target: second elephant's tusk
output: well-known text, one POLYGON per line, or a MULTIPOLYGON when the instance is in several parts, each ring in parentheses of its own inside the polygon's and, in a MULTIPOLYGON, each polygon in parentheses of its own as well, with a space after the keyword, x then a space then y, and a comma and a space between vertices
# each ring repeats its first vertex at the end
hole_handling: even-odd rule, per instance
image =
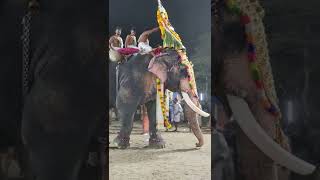
POLYGON ((315 171, 316 167, 309 163, 298 158, 284 149, 271 138, 262 128, 257 122, 255 118, 252 114, 246 102, 241 98, 235 96, 227 95, 228 100, 229 104, 234 116, 240 127, 247 136, 261 151, 275 162, 281 165, 298 174, 305 175, 311 174, 315 171))
POLYGON ((187 93, 183 92, 182 93, 183 98, 188 106, 194 111, 200 115, 204 117, 206 117, 210 116, 210 114, 205 112, 195 105, 192 101, 187 93))

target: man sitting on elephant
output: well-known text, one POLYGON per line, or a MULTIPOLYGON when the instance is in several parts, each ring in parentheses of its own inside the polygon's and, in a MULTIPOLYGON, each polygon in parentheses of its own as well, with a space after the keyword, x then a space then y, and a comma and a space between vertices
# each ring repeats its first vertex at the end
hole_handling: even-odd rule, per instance
POLYGON ((123 48, 123 41, 121 37, 121 31, 122 31, 121 27, 117 26, 119 27, 116 27, 115 33, 114 35, 110 37, 109 42, 109 48, 112 49, 119 50, 117 49, 123 48))
POLYGON ((136 36, 136 32, 134 27, 132 27, 130 31, 130 34, 127 35, 125 42, 125 48, 137 48, 137 40, 135 34, 136 36))
POLYGON ((121 61, 123 58, 119 52, 117 51, 123 48, 123 41, 121 37, 121 27, 117 26, 119 27, 116 27, 115 34, 109 38, 109 59, 112 61, 121 62, 121 61))
POLYGON ((154 28, 150 30, 144 31, 140 36, 138 40, 138 46, 140 50, 141 55, 142 54, 146 54, 149 53, 153 50, 151 46, 149 44, 149 35, 153 33, 154 32, 158 31, 160 29, 157 27, 155 28, 154 28))
POLYGON ((120 63, 124 61, 126 61, 133 55, 138 53, 142 54, 146 54, 151 53, 151 55, 153 50, 152 48, 149 44, 149 35, 154 32, 159 30, 158 29, 160 28, 153 28, 155 29, 148 30, 142 33, 139 38, 138 41, 138 47, 136 47, 135 29, 131 29, 131 34, 127 36, 125 44, 125 48, 123 48, 123 45, 122 40, 120 36, 121 32, 121 28, 116 30, 116 34, 111 37, 109 41, 109 49, 110 47, 109 55, 109 59, 112 61, 116 61, 120 63))

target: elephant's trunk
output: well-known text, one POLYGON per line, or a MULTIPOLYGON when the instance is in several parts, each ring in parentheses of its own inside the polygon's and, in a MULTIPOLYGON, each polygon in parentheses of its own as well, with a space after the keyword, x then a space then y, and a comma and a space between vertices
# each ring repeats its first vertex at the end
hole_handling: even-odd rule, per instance
MULTIPOLYGON (((204 139, 198 122, 199 116, 188 104, 184 109, 184 116, 187 120, 191 129, 198 140, 200 142, 196 143, 197 148, 198 147, 201 147, 204 143, 204 139)), ((200 104, 198 98, 192 96, 191 92, 189 90, 190 88, 187 80, 181 80, 180 83, 181 92, 187 92, 188 96, 191 99, 192 103, 198 107, 200 107, 200 104)))
MULTIPOLYGON (((196 145, 197 147, 201 147, 204 143, 204 139, 199 125, 198 120, 200 117, 199 115, 190 108, 191 107, 187 105, 186 107, 185 105, 184 112, 185 118, 188 120, 190 127, 192 130, 194 134, 198 140, 199 141, 196 145)), ((199 105, 199 101, 194 98, 192 98, 194 104, 199 105)))

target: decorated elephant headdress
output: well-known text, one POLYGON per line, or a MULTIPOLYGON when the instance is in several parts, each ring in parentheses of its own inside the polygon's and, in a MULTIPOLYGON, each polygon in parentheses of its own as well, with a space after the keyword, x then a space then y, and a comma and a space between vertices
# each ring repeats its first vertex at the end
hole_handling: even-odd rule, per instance
POLYGON ((185 48, 182 43, 182 41, 179 35, 175 31, 174 27, 171 24, 169 20, 168 14, 164 7, 162 5, 161 0, 158 0, 157 20, 161 32, 161 36, 163 41, 163 47, 165 48, 167 47, 177 49, 185 49, 185 48))
MULTIPOLYGON (((283 141, 283 133, 280 126, 281 114, 278 104, 278 100, 274 84, 268 51, 263 22, 264 11, 257 0, 222 0, 224 10, 228 11, 228 15, 231 14, 233 15, 227 18, 240 18, 236 21, 240 21, 243 28, 247 53, 247 58, 252 79, 255 83, 256 88, 259 92, 257 98, 264 109, 273 115, 275 121, 269 123, 276 123, 276 140, 272 139, 258 123, 256 117, 243 98, 231 95, 227 95, 229 104, 232 110, 233 117, 234 117, 243 131, 252 142, 266 155, 272 159, 272 160, 294 172, 305 175, 315 172, 315 166, 312 165, 296 157, 280 146, 281 144, 284 148, 286 145, 283 141)), ((213 12, 215 17, 223 14, 219 10, 213 12)), ((218 17, 218 21, 223 21, 226 16, 218 17)), ((217 18, 214 25, 217 25, 217 18)))
MULTIPOLYGON (((161 32, 161 36, 163 41, 163 48, 167 48, 172 49, 178 53, 177 60, 180 66, 183 66, 186 72, 188 79, 188 83, 191 89, 193 96, 197 97, 198 94, 197 91, 194 73, 193 71, 193 67, 192 63, 188 59, 186 53, 186 49, 182 43, 182 41, 180 37, 175 31, 169 20, 168 14, 165 9, 162 5, 161 0, 158 0, 157 20, 161 32)), ((157 61, 159 55, 152 59, 150 63, 148 68, 150 72, 154 73, 157 77, 157 93, 160 97, 160 103, 162 107, 163 116, 166 124, 170 125, 167 120, 166 113, 168 108, 164 104, 164 98, 165 100, 163 84, 166 80, 168 71, 169 71, 179 66, 168 66, 165 62, 157 61)), ((185 96, 187 104, 190 104, 191 108, 196 111, 205 116, 209 116, 209 114, 203 112, 196 106, 191 102, 190 98, 186 97, 186 92, 182 92, 183 96, 185 96)))

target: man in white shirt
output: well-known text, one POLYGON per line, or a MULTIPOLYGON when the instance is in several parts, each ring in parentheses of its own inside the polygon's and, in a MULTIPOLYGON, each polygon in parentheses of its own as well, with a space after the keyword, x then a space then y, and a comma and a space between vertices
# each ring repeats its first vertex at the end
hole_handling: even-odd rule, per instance
POLYGON ((119 49, 123 48, 123 41, 121 37, 121 28, 119 27, 117 27, 115 31, 115 34, 109 38, 109 59, 112 61, 116 61, 116 62, 121 60, 122 58, 120 54, 118 52, 119 49))
POLYGON ((160 29, 157 27, 155 28, 154 28, 150 30, 144 31, 140 36, 138 40, 138 48, 140 49, 140 53, 143 54, 145 54, 150 52, 154 49, 149 45, 149 35, 153 33, 154 32, 158 31, 160 29))
POLYGON ((181 115, 183 112, 182 106, 181 106, 179 101, 176 97, 176 99, 174 99, 174 116, 173 120, 175 128, 175 130, 173 131, 177 131, 178 125, 178 124, 181 120, 181 115))

